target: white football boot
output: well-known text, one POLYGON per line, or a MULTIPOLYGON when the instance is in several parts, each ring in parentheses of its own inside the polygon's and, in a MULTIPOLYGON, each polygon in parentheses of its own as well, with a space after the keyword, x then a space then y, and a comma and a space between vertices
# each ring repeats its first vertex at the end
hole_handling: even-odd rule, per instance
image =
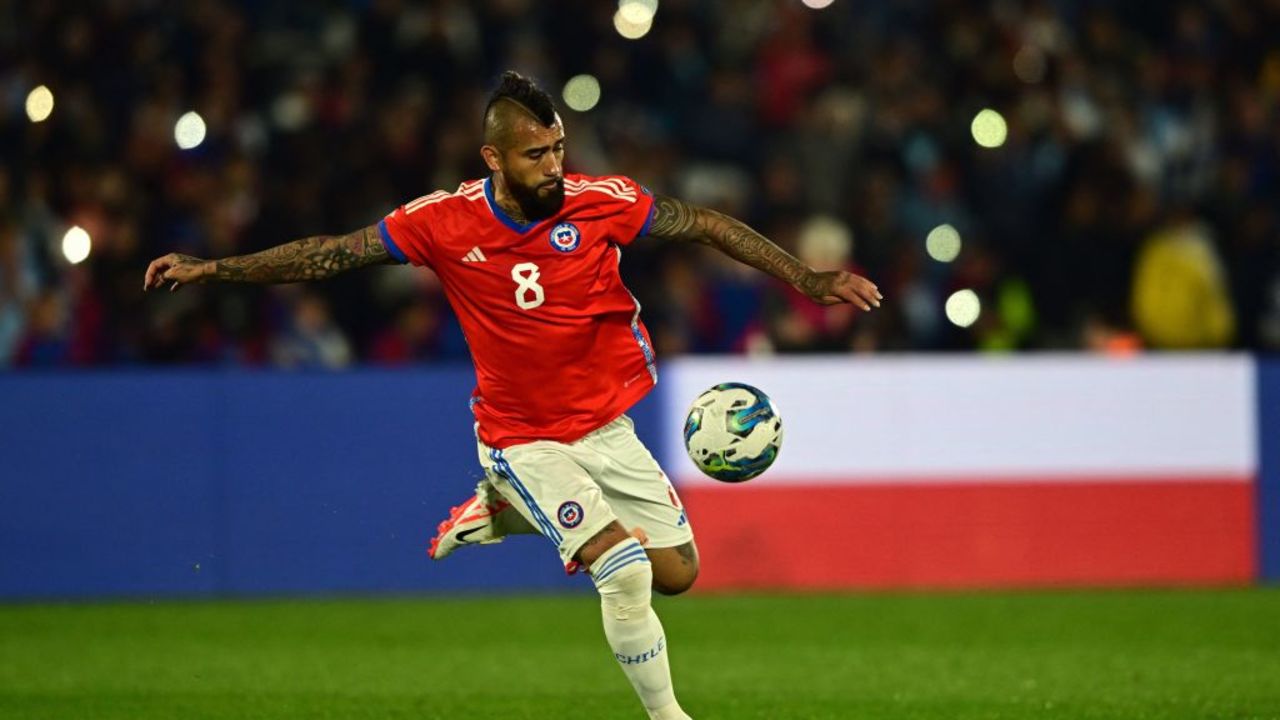
POLYGON ((461 505, 451 508, 449 518, 439 524, 437 534, 431 541, 427 554, 434 560, 441 560, 460 547, 467 545, 489 544, 501 542, 508 532, 503 531, 499 516, 505 513, 518 515, 507 501, 501 497, 486 479, 477 484, 475 495, 461 505))

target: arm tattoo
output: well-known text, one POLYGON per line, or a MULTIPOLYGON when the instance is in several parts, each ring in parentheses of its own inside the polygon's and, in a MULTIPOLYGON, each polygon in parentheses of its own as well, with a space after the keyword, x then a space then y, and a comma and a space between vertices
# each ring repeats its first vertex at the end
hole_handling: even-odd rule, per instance
POLYGON ((810 269, 802 262, 740 221, 713 210, 690 205, 674 198, 658 195, 654 201, 655 208, 649 234, 654 237, 696 242, 712 246, 737 260, 804 290, 804 285, 815 281, 810 269))
POLYGON ((261 283, 285 283, 323 279, 354 268, 375 264, 391 264, 396 262, 389 254, 375 225, 345 235, 311 237, 280 245, 254 254, 232 257, 216 261, 214 278, 221 281, 261 283))
POLYGON ((657 194, 654 199, 654 214, 650 227, 649 234, 654 237, 697 241, 704 240, 696 230, 697 208, 676 199, 657 194))

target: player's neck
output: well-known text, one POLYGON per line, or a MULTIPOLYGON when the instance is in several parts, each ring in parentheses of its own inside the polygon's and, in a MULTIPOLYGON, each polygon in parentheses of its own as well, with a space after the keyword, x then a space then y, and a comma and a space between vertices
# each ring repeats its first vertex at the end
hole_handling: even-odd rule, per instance
POLYGON ((494 200, 507 216, 513 221, 521 225, 528 224, 528 219, 524 211, 508 190, 505 180, 499 173, 493 173, 492 180, 494 195, 494 200))

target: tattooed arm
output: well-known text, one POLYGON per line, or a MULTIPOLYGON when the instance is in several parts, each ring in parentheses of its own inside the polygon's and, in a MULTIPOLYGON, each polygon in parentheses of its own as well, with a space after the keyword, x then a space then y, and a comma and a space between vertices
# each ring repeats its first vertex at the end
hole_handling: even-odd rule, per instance
POLYGON ((816 271, 740 221, 710 209, 694 206, 673 198, 659 195, 654 199, 655 209, 649 232, 650 236, 705 244, 715 248, 737 260, 767 273, 795 287, 816 302, 823 304, 852 303, 866 310, 879 306, 882 296, 875 285, 865 278, 843 271, 816 271))
POLYGON ((257 253, 216 260, 205 260, 182 254, 172 253, 154 260, 147 269, 144 281, 144 290, 161 287, 167 282, 172 282, 171 291, 183 284, 215 281, 261 283, 287 283, 327 278, 350 269, 376 264, 395 264, 380 236, 377 226, 370 226, 345 235, 311 237, 280 245, 257 253))

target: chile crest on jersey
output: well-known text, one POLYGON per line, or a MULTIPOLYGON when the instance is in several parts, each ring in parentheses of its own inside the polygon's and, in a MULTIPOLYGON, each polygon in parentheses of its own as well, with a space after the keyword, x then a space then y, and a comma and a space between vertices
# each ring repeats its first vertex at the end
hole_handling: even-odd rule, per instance
POLYGON ((581 240, 581 234, 576 225, 570 222, 561 222, 553 227, 550 232, 549 239, 552 248, 563 253, 571 252, 579 247, 581 240))

